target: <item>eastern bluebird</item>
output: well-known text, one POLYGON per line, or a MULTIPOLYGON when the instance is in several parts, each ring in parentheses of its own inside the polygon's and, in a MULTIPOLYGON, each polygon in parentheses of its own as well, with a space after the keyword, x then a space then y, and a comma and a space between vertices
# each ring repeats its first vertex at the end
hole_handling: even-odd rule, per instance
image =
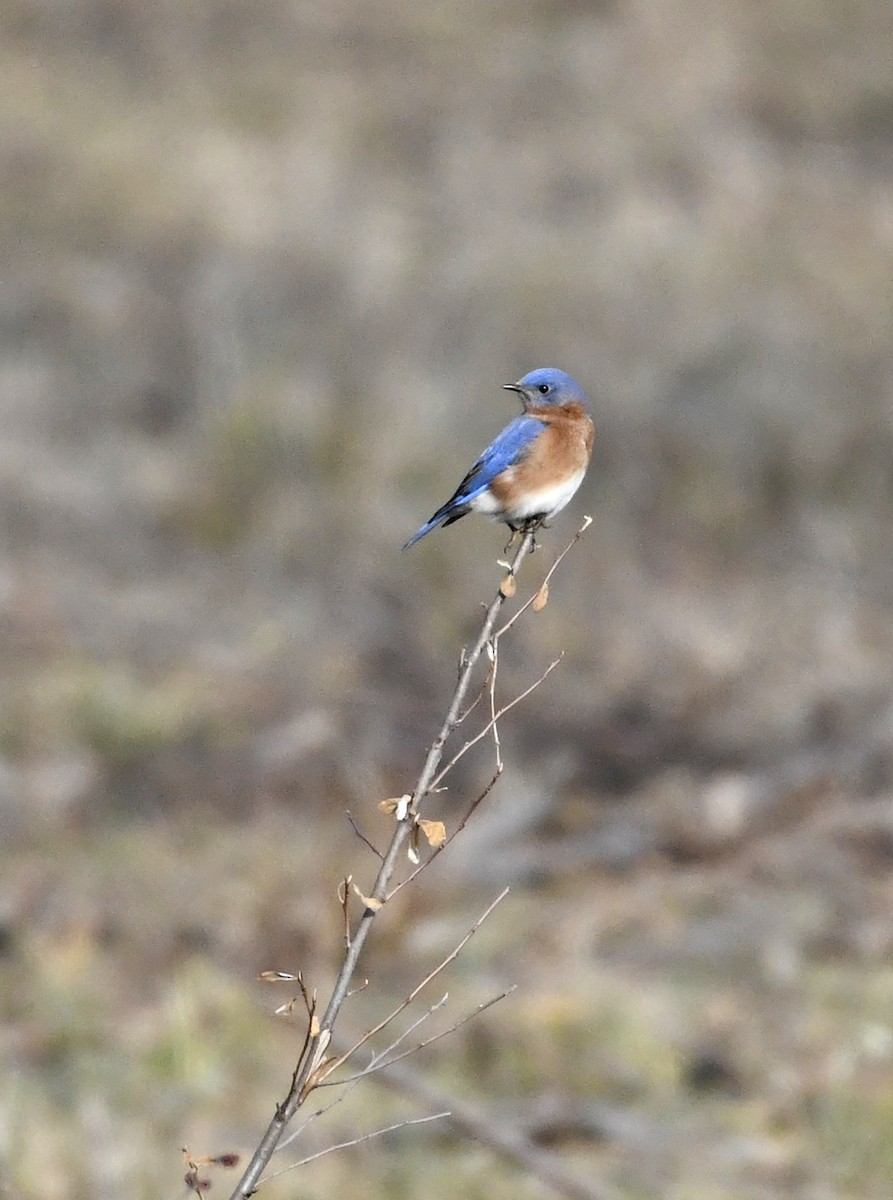
POLYGON ((454 493, 406 543, 403 549, 409 548, 437 526, 447 526, 472 511, 481 512, 507 524, 514 532, 530 522, 542 522, 554 516, 569 502, 581 484, 591 456, 594 433, 587 397, 569 374, 554 368, 539 368, 504 388, 519 393, 525 412, 512 420, 479 457, 454 493))

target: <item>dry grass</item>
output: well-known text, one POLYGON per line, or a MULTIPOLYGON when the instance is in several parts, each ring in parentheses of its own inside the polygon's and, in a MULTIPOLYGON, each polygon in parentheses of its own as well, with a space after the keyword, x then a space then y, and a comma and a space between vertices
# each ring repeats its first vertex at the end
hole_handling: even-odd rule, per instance
MULTIPOLYGON (((430 11, 391 0, 371 13, 354 3, 156 4, 14 0, 0 16, 0 222, 0 484, 5 535, 0 585, 0 989, 6 1070, 0 1092, 3 1188, 17 1199, 177 1195, 180 1151, 246 1150, 268 1116, 296 1035, 268 1017, 275 1000, 251 981, 259 968, 299 966, 324 984, 338 936, 336 881, 364 859, 341 814, 403 791, 436 722, 479 597, 491 591, 502 534, 469 520, 404 558, 397 549, 511 412, 497 385, 544 361, 568 367, 592 395, 601 439, 580 506, 598 519, 552 600, 503 665, 506 688, 564 648, 563 667, 506 736, 511 773, 422 907, 403 906, 381 933, 369 1003, 384 1006, 479 913, 494 879, 515 890, 450 980, 457 1010, 511 981, 521 990, 429 1063, 442 1085, 519 1120, 546 1095, 621 1114, 607 1132, 559 1142, 567 1161, 636 1195, 690 1198, 887 1196, 893 1176, 887 1134, 893 1085, 889 1011, 891 623, 893 220, 889 3, 503 5, 430 11)), ((539 1196, 538 1190, 467 1141, 422 1128, 328 1160, 273 1186, 286 1196, 342 1193, 362 1170, 369 1195, 539 1196)), ((414 1108, 370 1086, 313 1131, 321 1142, 414 1108)))

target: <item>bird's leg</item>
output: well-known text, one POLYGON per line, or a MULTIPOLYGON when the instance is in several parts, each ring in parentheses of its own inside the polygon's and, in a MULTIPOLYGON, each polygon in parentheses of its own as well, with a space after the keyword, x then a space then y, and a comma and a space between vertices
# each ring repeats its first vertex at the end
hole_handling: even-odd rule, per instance
POLYGON ((544 522, 543 517, 533 517, 526 520, 522 528, 522 533, 525 537, 529 532, 532 536, 530 552, 533 555, 539 547, 539 543, 536 539, 536 532, 543 526, 544 522))
POLYGON ((508 554, 520 533, 521 532, 518 527, 509 524, 509 528, 511 532, 510 537, 504 548, 503 553, 508 554))
POLYGON ((529 533, 533 535, 530 552, 532 554, 540 547, 535 535, 538 530, 545 525, 544 519, 541 515, 524 519, 518 526, 507 522, 512 533, 502 553, 507 554, 514 544, 517 538, 523 538, 529 533))

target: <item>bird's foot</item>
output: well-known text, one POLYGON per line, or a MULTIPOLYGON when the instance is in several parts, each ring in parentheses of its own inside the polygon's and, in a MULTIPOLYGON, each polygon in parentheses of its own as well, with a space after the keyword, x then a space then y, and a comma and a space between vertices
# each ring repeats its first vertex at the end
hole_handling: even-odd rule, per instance
POLYGON ((503 550, 503 554, 508 554, 514 545, 517 538, 521 535, 521 531, 517 527, 509 526, 511 532, 510 537, 503 550))
POLYGON ((530 552, 532 554, 538 550, 540 545, 537 539, 536 534, 545 524, 542 518, 532 518, 525 522, 522 532, 524 536, 530 535, 531 539, 530 552))
POLYGON ((503 554, 507 554, 515 544, 516 540, 522 540, 530 534, 531 538, 530 554, 534 552, 540 547, 536 537, 536 532, 545 525, 542 517, 534 517, 524 521, 519 525, 510 525, 511 535, 504 548, 503 554))

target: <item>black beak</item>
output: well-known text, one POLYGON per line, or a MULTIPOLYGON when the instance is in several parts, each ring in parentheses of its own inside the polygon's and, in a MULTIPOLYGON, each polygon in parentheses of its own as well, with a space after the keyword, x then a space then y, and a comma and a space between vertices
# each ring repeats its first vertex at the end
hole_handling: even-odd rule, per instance
POLYGON ((510 390, 523 395, 523 389, 519 383, 511 383, 509 384, 502 385, 504 390, 510 390))

